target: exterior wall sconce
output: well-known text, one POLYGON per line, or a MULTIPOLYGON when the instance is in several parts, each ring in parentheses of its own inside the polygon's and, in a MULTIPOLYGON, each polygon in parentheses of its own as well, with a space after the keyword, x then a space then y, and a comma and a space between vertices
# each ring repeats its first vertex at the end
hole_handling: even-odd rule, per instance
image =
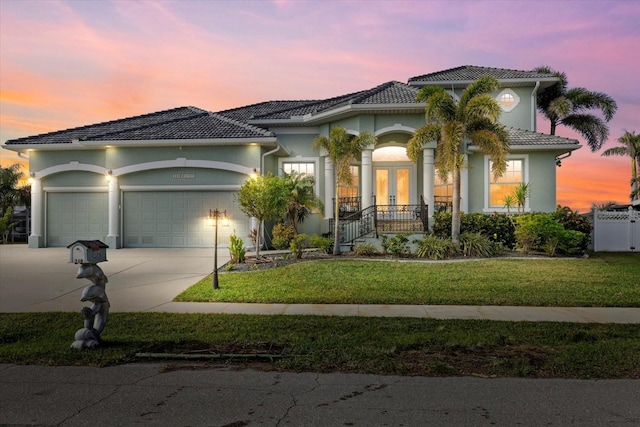
POLYGON ((105 177, 106 181, 109 182, 111 181, 111 179, 113 171, 110 169, 108 170, 107 171, 105 177))
POLYGON ((207 219, 207 224, 214 225, 214 263, 212 279, 212 283, 213 289, 219 289, 218 274, 218 226, 220 221, 224 226, 228 225, 229 221, 226 210, 222 211, 215 209, 209 211, 209 215, 207 219))

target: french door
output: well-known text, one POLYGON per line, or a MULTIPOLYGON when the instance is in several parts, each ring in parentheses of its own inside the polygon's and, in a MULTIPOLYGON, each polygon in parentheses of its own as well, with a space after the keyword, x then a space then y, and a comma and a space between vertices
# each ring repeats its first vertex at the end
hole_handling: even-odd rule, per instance
POLYGON ((413 166, 379 166, 374 168, 374 180, 376 200, 376 205, 406 205, 415 203, 414 189, 413 166))

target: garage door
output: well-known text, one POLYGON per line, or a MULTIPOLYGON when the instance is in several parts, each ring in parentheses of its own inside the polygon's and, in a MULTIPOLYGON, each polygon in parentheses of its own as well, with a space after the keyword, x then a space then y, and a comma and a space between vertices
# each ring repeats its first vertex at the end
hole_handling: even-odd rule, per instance
POLYGON ((128 191, 123 194, 123 243, 125 247, 214 247, 214 227, 206 222, 210 209, 226 210, 229 217, 228 225, 220 224, 218 230, 218 244, 222 246, 228 245, 230 235, 235 234, 247 242, 250 229, 250 219, 238 208, 234 192, 167 191, 161 192, 140 192, 128 191))
POLYGON ((64 247, 78 240, 105 240, 108 233, 108 193, 75 192, 69 193, 55 193, 47 193, 46 206, 46 246, 53 247, 64 247))

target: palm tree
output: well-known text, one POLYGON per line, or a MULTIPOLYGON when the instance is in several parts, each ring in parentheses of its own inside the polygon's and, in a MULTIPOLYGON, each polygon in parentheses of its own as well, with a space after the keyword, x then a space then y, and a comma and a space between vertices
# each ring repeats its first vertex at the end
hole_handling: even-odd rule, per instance
POLYGON ((19 205, 30 206, 30 186, 26 186, 18 187, 19 182, 24 176, 20 164, 14 164, 4 168, 0 166, 0 214, 4 213, 7 208, 19 205))
POLYGON ((296 234, 298 233, 297 225, 305 219, 312 211, 323 211, 323 203, 316 195, 314 189, 314 180, 313 176, 302 174, 293 170, 290 174, 284 175, 289 191, 289 196, 286 207, 286 215, 296 234))
POLYGON ((568 89, 568 81, 565 73, 556 71, 547 66, 535 68, 536 72, 555 75, 560 81, 539 92, 537 96, 537 103, 538 109, 550 122, 550 134, 554 136, 558 125, 570 127, 582 135, 586 140, 592 152, 599 150, 607 139, 610 131, 605 123, 611 120, 617 109, 617 103, 607 94, 600 92, 593 92, 581 87, 568 89), (595 109, 599 109, 604 117, 604 119, 586 112, 595 109))
POLYGON ((632 191, 630 197, 632 201, 640 199, 640 179, 638 176, 638 167, 640 167, 640 135, 636 135, 635 131, 631 132, 625 130, 624 135, 617 139, 622 146, 613 147, 606 150, 600 155, 605 156, 611 156, 615 155, 620 156, 629 156, 631 159, 631 189, 632 191))
POLYGON ((334 246, 333 251, 334 255, 340 255, 339 240, 339 210, 338 189, 340 185, 352 185, 352 176, 350 166, 361 154, 363 149, 376 144, 376 137, 369 132, 362 132, 359 136, 355 137, 349 134, 344 128, 338 126, 331 129, 330 137, 320 136, 314 140, 314 150, 323 149, 327 154, 334 166, 335 195, 334 218, 334 246))
POLYGON ((419 90, 416 100, 426 102, 426 125, 418 130, 410 140, 407 149, 408 156, 415 162, 419 162, 423 144, 433 141, 437 141, 435 164, 441 179, 446 180, 448 174, 452 173, 453 187, 452 214, 452 240, 459 245, 460 229, 460 172, 464 166, 464 155, 469 141, 478 146, 482 152, 491 158, 493 175, 498 178, 506 171, 507 157, 509 149, 507 131, 498 121, 501 111, 500 106, 490 94, 500 88, 496 78, 484 75, 466 88, 458 101, 442 87, 434 86, 425 86, 419 90))

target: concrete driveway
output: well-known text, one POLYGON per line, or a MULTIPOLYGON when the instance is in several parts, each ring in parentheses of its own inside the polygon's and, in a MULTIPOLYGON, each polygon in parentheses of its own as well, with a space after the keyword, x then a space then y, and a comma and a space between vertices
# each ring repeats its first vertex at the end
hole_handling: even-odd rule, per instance
MULTIPOLYGON (((213 268, 213 249, 169 249, 161 248, 157 249, 107 249, 107 261, 99 264, 108 278, 107 291, 113 311, 147 311, 169 302, 179 293, 212 272, 213 268)), ((83 304, 79 301, 82 290, 89 284, 88 280, 75 278, 79 266, 69 263, 69 250, 65 248, 48 248, 30 249, 25 245, 0 245, 0 312, 78 311, 83 304)), ((218 266, 228 261, 228 250, 218 249, 218 266)))

